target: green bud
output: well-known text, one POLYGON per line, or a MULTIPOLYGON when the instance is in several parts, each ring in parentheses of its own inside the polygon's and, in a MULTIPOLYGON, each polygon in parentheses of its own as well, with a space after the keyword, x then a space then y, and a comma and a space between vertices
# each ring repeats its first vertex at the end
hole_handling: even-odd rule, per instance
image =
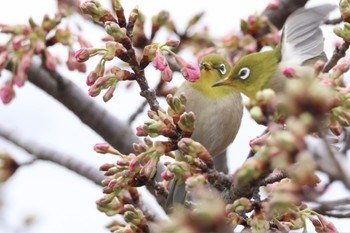
POLYGON ((186 31, 190 29, 193 26, 198 23, 199 20, 203 17, 204 13, 205 12, 201 12, 197 14, 192 17, 189 21, 186 28, 186 31))
POLYGON ((116 41, 121 43, 126 42, 124 41, 130 42, 130 38, 127 36, 127 32, 125 28, 121 28, 118 24, 114 22, 109 21, 105 23, 105 29, 107 33, 113 37, 116 41))
POLYGON ((344 41, 349 42, 350 42, 350 24, 348 22, 344 22, 343 27, 344 28, 342 28, 338 26, 334 27, 334 29, 333 30, 336 35, 344 39, 344 41))
POLYGON ((251 210, 252 206, 252 204, 250 200, 246 198, 242 197, 241 199, 235 200, 231 207, 233 212, 240 214, 246 213, 247 212, 251 210))
POLYGON ((236 183, 241 184, 246 184, 258 178, 263 171, 263 169, 264 165, 262 161, 258 160, 259 159, 252 157, 254 158, 250 158, 247 160, 245 162, 235 175, 235 179, 236 183))
POLYGON ((194 129, 195 116, 193 112, 186 113, 185 111, 180 117, 178 124, 179 128, 181 129, 183 134, 187 137, 191 136, 194 129))
POLYGON ((251 108, 250 111, 251 117, 258 123, 262 123, 266 121, 264 120, 266 120, 264 115, 260 107, 259 106, 255 106, 251 108))
POLYGON ((348 0, 340 0, 339 3, 339 7, 341 15, 342 18, 344 22, 350 22, 350 1, 348 0))

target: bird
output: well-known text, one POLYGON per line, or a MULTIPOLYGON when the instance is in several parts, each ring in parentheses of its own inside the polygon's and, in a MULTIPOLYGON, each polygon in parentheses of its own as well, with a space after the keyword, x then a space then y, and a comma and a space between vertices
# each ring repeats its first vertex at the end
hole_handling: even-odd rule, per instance
MULTIPOLYGON (((192 111, 195 115, 194 131, 191 136, 192 139, 202 144, 214 158, 224 152, 227 148, 234 140, 239 130, 243 113, 243 106, 242 97, 239 91, 232 91, 230 87, 211 88, 213 84, 221 79, 230 72, 231 66, 222 54, 206 54, 202 59, 199 65, 200 69, 200 78, 195 82, 184 81, 174 95, 177 96, 184 94, 187 99, 185 107, 186 111, 192 111)), ((184 203, 186 196, 185 185, 174 181, 170 188, 167 202, 172 204, 175 203, 184 203)))
POLYGON ((233 67, 228 75, 224 78, 216 82, 212 87, 225 86, 233 87, 234 93, 238 90, 251 99, 255 99, 256 93, 264 89, 269 88, 278 93, 283 91, 288 79, 283 73, 284 70, 290 67, 297 72, 309 72, 313 71, 312 65, 319 60, 327 61, 327 58, 324 52, 324 38, 320 26, 326 17, 336 6, 329 4, 322 5, 310 8, 301 8, 292 13, 287 19, 283 27, 281 39, 279 43, 274 49, 262 52, 252 53, 241 58, 233 67))

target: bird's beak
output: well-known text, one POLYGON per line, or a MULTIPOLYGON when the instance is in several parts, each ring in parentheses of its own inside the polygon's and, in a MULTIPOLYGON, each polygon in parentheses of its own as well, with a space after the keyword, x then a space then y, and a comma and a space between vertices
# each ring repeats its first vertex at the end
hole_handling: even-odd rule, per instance
POLYGON ((211 70, 212 68, 210 64, 206 63, 201 63, 200 66, 200 70, 204 70, 202 69, 207 70, 211 70))
POLYGON ((219 80, 220 81, 215 82, 212 86, 213 87, 223 86, 227 86, 228 84, 228 76, 227 78, 219 80))

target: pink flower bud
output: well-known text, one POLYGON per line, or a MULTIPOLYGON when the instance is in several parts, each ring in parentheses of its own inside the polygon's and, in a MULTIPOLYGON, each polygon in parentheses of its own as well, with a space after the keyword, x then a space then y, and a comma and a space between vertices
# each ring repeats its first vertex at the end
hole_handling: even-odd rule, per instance
POLYGON ((95 145, 93 149, 98 153, 104 154, 107 153, 118 155, 122 154, 117 150, 107 143, 99 143, 95 144, 95 145))
POLYGON ((116 88, 116 85, 112 85, 103 96, 103 98, 104 102, 108 102, 113 96, 114 92, 116 88))
POLYGON ((165 71, 164 70, 168 65, 167 61, 165 57, 159 49, 156 51, 156 55, 153 61, 153 66, 157 69, 161 71, 165 71))
POLYGON ((184 76, 187 81, 191 82, 195 82, 199 79, 200 75, 200 70, 198 65, 191 63, 185 61, 185 60, 178 56, 175 56, 176 61, 179 66, 180 66, 182 75, 184 76))
POLYGON ((167 170, 166 170, 162 172, 161 175, 164 180, 169 180, 173 179, 174 175, 174 174, 167 170))
POLYGON ((161 77, 164 81, 169 82, 172 80, 173 74, 173 73, 169 66, 167 66, 161 73, 161 77))
POLYGON ((188 63, 183 67, 181 68, 181 72, 187 81, 191 82, 195 82, 199 79, 200 75, 200 71, 199 66, 192 63, 188 63))
POLYGON ((79 62, 83 62, 87 61, 90 57, 90 54, 89 49, 85 48, 83 48, 79 49, 78 51, 76 51, 74 56, 77 61, 79 62))
POLYGON ((75 57, 75 54, 71 49, 68 54, 68 58, 66 62, 67 68, 71 71, 73 71, 77 69, 78 65, 79 64, 83 64, 85 63, 78 63, 75 57))
POLYGON ((284 75, 289 78, 294 77, 296 76, 296 72, 294 68, 290 67, 285 67, 282 72, 283 74, 284 75))
POLYGON ((98 143, 96 144, 95 144, 93 148, 97 153, 101 153, 103 154, 108 153, 110 146, 108 143, 98 143))
POLYGON ((136 135, 139 136, 147 136, 148 135, 144 130, 143 126, 137 126, 136 131, 136 135))
POLYGON ((99 77, 97 72, 95 71, 91 71, 87 77, 86 82, 87 85, 89 86, 93 85, 98 78, 99 77))
POLYGON ((9 82, 7 82, 0 90, 0 97, 3 103, 3 104, 7 104, 11 102, 10 101, 14 98, 15 94, 13 87, 13 85, 9 82))
POLYGON ((16 75, 14 77, 15 84, 19 87, 22 87, 27 79, 27 76, 25 72, 22 67, 18 67, 20 68, 18 69, 16 75))

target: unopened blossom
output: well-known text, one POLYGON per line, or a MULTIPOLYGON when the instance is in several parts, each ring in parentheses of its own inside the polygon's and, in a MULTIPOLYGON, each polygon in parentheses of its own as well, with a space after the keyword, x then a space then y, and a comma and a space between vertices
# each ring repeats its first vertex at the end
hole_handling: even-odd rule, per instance
POLYGON ((24 69, 21 67, 19 67, 19 68, 13 79, 14 79, 15 84, 19 87, 22 87, 27 79, 27 76, 24 69))
POLYGON ((166 66, 164 70, 161 73, 161 77, 164 81, 169 82, 172 80, 173 74, 173 73, 169 66, 166 66))
POLYGON ((86 83, 88 86, 92 86, 96 81, 99 77, 103 76, 105 69, 104 65, 100 63, 98 63, 94 70, 90 72, 88 76, 87 77, 86 83))
POLYGON ((283 74, 284 75, 289 78, 294 77, 296 76, 296 72, 294 68, 290 67, 285 67, 282 72, 283 74))
POLYGON ((199 79, 200 75, 200 70, 198 64, 197 65, 186 61, 180 57, 176 56, 176 62, 177 62, 181 69, 180 70, 185 79, 190 82, 195 82, 199 79))
POLYGON ((154 58, 153 62, 153 66, 157 69, 161 71, 164 71, 165 69, 168 65, 168 63, 165 57, 159 48, 156 52, 155 58, 154 58))
POLYGON ((0 90, 0 97, 3 103, 6 104, 7 104, 14 98, 15 94, 13 87, 13 85, 9 82, 7 82, 0 90))
POLYGON ((82 48, 76 51, 74 56, 78 62, 83 62, 87 61, 90 57, 90 53, 88 49, 89 48, 82 48))

